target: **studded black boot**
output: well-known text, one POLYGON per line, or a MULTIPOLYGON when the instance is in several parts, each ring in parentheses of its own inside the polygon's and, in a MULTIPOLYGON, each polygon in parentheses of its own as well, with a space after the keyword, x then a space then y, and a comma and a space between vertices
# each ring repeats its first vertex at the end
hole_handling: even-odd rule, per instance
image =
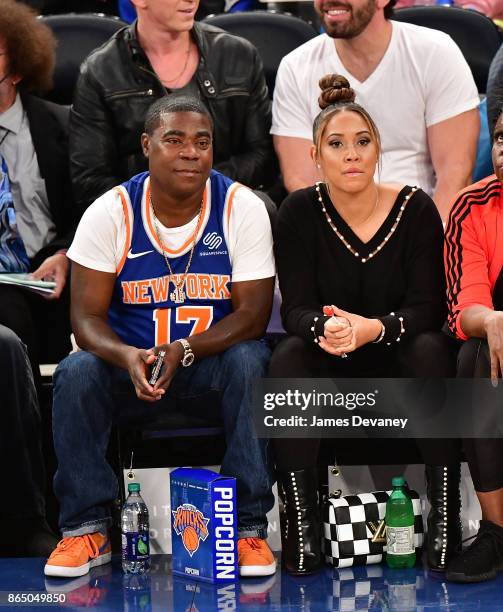
POLYGON ((286 527, 284 544, 282 554, 285 566, 288 572, 294 575, 304 575, 312 573, 321 567, 321 545, 320 518, 318 502, 317 474, 315 469, 294 471, 279 471, 278 476, 278 481, 283 493, 283 501, 285 508, 286 527))
POLYGON ((429 568, 435 571, 445 571, 447 564, 461 549, 462 532, 460 517, 460 464, 448 466, 436 466, 426 465, 425 470, 427 486, 427 496, 431 506, 427 521, 427 560, 429 568))

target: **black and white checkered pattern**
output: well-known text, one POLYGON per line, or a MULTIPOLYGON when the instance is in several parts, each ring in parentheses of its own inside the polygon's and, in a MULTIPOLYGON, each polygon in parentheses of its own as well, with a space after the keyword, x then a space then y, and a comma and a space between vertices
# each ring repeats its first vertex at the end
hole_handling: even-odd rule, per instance
POLYGON ((332 586, 332 592, 329 598, 327 609, 336 611, 347 612, 359 610, 367 610, 371 608, 376 594, 385 590, 385 584, 382 567, 377 566, 361 567, 357 575, 354 570, 350 568, 335 569, 334 572, 332 586))
MULTIPOLYGON (((324 507, 324 548, 326 562, 340 568, 377 563, 381 562, 386 548, 385 543, 372 543, 373 535, 367 525, 368 521, 378 524, 385 516, 386 503, 391 493, 384 491, 347 496, 336 499, 328 499, 324 507)), ((420 498, 416 491, 408 491, 412 501, 415 518, 414 533, 416 550, 423 545, 424 532, 420 498)))

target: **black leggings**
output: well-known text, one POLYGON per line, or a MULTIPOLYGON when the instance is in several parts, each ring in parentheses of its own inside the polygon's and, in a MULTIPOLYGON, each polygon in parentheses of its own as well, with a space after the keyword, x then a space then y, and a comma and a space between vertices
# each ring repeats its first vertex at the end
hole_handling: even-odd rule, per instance
MULTIPOLYGON (((269 377, 275 378, 368 377, 385 377, 436 378, 455 377, 455 353, 447 338, 442 333, 428 332, 417 336, 408 342, 402 342, 392 354, 379 357, 367 349, 367 355, 359 356, 355 353, 346 360, 329 355, 313 343, 312 346, 298 337, 291 336, 281 342, 273 353, 269 370, 269 377)), ((320 439, 309 439, 274 439, 273 444, 278 469, 302 469, 316 466, 320 444, 320 439)), ((459 462, 459 444, 454 440, 431 439, 417 442, 425 462, 442 465, 459 462)))
MULTIPOLYGON (((269 378, 378 377, 400 376, 414 378, 454 378, 456 374, 456 356, 458 352, 458 377, 489 376, 488 357, 480 358, 483 351, 474 346, 475 341, 468 341, 459 348, 460 344, 441 333, 429 332, 417 336, 399 347, 392 360, 379 360, 355 363, 351 358, 344 360, 328 355, 317 346, 308 344, 298 337, 289 337, 281 342, 273 353, 269 370, 269 378)), ((467 457, 476 491, 489 491, 503 486, 503 440, 465 440, 462 445, 461 441, 453 439, 419 439, 415 440, 421 452, 424 463, 432 465, 453 465, 462 460, 462 449, 467 457)), ((277 465, 278 470, 300 470, 317 466, 320 444, 320 439, 276 439, 272 441, 277 465)))
MULTIPOLYGON (((469 466, 475 490, 479 492, 489 492, 503 487, 503 439, 499 438, 489 439, 466 439, 462 441, 462 447, 469 466)), ((463 343, 459 351, 457 367, 458 377, 463 378, 490 378, 490 358, 488 345, 486 340, 473 338, 463 343)))

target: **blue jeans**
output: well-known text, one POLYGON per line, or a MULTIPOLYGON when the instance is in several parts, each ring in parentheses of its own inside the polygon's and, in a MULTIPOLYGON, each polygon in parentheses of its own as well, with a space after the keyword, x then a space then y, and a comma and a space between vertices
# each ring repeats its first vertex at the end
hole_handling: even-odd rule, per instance
POLYGON ((218 391, 221 396, 221 418, 226 438, 226 450, 220 473, 237 479, 238 519, 238 537, 267 537, 267 523, 266 514, 273 506, 272 484, 273 480, 267 441, 255 437, 251 408, 252 387, 254 379, 265 376, 271 352, 265 343, 257 341, 246 341, 235 345, 219 355, 203 359, 187 368, 180 367, 163 398, 153 404, 136 399, 133 384, 129 381, 128 402, 117 401, 116 389, 123 388, 129 379, 128 372, 110 365, 90 352, 82 351, 71 355, 61 362, 54 375, 53 429, 58 468, 54 479, 54 489, 60 504, 60 527, 64 537, 80 535, 94 532, 111 524, 109 505, 119 495, 116 475, 106 460, 106 453, 113 423, 151 421, 153 413, 168 412, 173 406, 173 400, 193 399, 210 391, 218 391))

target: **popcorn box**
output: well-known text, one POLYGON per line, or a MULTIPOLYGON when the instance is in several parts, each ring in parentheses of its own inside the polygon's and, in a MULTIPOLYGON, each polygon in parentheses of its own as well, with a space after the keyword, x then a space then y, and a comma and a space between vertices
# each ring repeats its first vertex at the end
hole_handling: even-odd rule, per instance
POLYGON ((237 555, 236 483, 234 478, 224 477, 213 471, 204 469, 180 468, 170 473, 171 500, 172 566, 174 574, 212 582, 228 580, 238 579, 237 555))

